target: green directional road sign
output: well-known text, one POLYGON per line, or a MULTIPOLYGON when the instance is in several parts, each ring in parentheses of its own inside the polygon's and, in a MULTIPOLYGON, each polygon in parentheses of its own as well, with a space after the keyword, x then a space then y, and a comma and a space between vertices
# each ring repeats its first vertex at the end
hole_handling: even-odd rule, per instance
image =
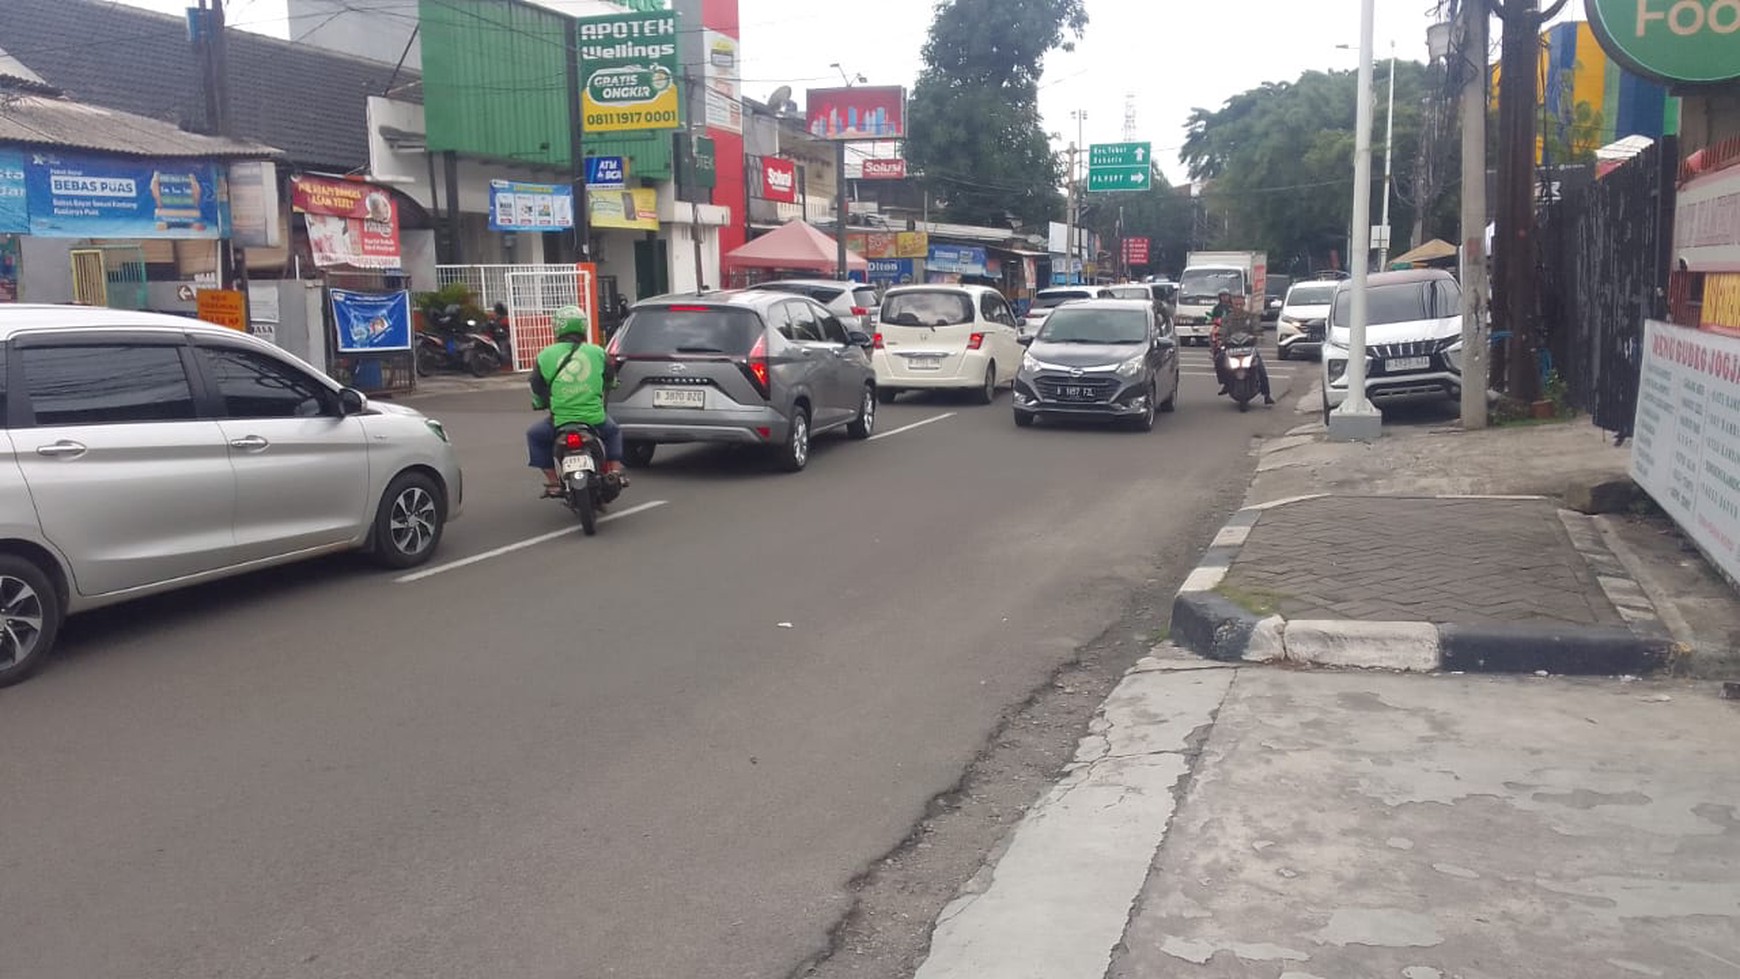
POLYGON ((1149 189, 1151 182, 1151 143, 1093 144, 1089 149, 1087 190, 1091 192, 1136 191, 1149 189))

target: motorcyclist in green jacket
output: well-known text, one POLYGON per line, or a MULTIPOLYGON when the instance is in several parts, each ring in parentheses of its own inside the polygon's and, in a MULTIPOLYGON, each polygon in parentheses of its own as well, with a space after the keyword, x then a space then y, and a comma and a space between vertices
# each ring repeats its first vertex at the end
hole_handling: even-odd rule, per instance
POLYGON ((554 457, 554 442, 558 426, 583 423, 595 429, 606 445, 606 473, 616 473, 623 481, 623 441, 620 429, 605 411, 606 391, 616 383, 603 348, 590 342, 588 319, 580 308, 570 305, 557 310, 552 318, 557 341, 539 352, 530 380, 534 408, 549 413, 526 431, 529 465, 544 472, 546 496, 561 496, 561 482, 554 457))

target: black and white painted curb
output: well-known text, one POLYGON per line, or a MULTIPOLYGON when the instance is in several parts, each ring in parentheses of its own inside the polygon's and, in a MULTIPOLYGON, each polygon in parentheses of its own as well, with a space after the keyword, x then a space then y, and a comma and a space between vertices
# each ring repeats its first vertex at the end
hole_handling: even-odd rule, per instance
MULTIPOLYGON (((1279 662, 1406 671, 1545 672, 1566 675, 1620 675, 1649 673, 1667 664, 1676 646, 1650 599, 1609 548, 1593 518, 1562 509, 1559 515, 1576 549, 1590 565, 1604 593, 1627 623, 1627 628, 1521 623, 1442 624, 1417 621, 1287 620, 1279 616, 1261 617, 1216 591, 1264 512, 1329 494, 1316 494, 1277 500, 1242 509, 1220 530, 1202 560, 1187 578, 1174 600, 1171 633, 1174 642, 1204 657, 1224 661, 1279 662)), ((1538 496, 1443 496, 1437 499, 1545 500, 1538 496)))

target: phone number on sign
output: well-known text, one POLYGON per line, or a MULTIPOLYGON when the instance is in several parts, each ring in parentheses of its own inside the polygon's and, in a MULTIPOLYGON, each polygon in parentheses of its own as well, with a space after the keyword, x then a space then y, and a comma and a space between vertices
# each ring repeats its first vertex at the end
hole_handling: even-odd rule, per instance
POLYGON ((674 110, 647 111, 643 110, 621 110, 619 111, 590 111, 586 113, 584 122, 586 127, 590 129, 623 128, 651 128, 663 126, 674 127, 678 124, 678 112, 674 110))

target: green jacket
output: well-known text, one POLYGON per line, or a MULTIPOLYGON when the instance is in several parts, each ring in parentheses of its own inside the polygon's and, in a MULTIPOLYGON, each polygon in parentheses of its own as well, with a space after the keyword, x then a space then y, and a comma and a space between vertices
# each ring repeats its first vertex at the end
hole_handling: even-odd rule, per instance
POLYGON ((1230 303, 1218 303, 1211 310, 1209 316, 1210 320, 1222 319, 1230 317, 1236 312, 1236 306, 1230 303))
POLYGON ((605 351, 596 344, 559 342, 547 347, 539 353, 530 381, 535 409, 550 411, 554 422, 558 426, 574 423, 598 425, 606 421, 605 392, 613 383, 608 371, 605 351))

